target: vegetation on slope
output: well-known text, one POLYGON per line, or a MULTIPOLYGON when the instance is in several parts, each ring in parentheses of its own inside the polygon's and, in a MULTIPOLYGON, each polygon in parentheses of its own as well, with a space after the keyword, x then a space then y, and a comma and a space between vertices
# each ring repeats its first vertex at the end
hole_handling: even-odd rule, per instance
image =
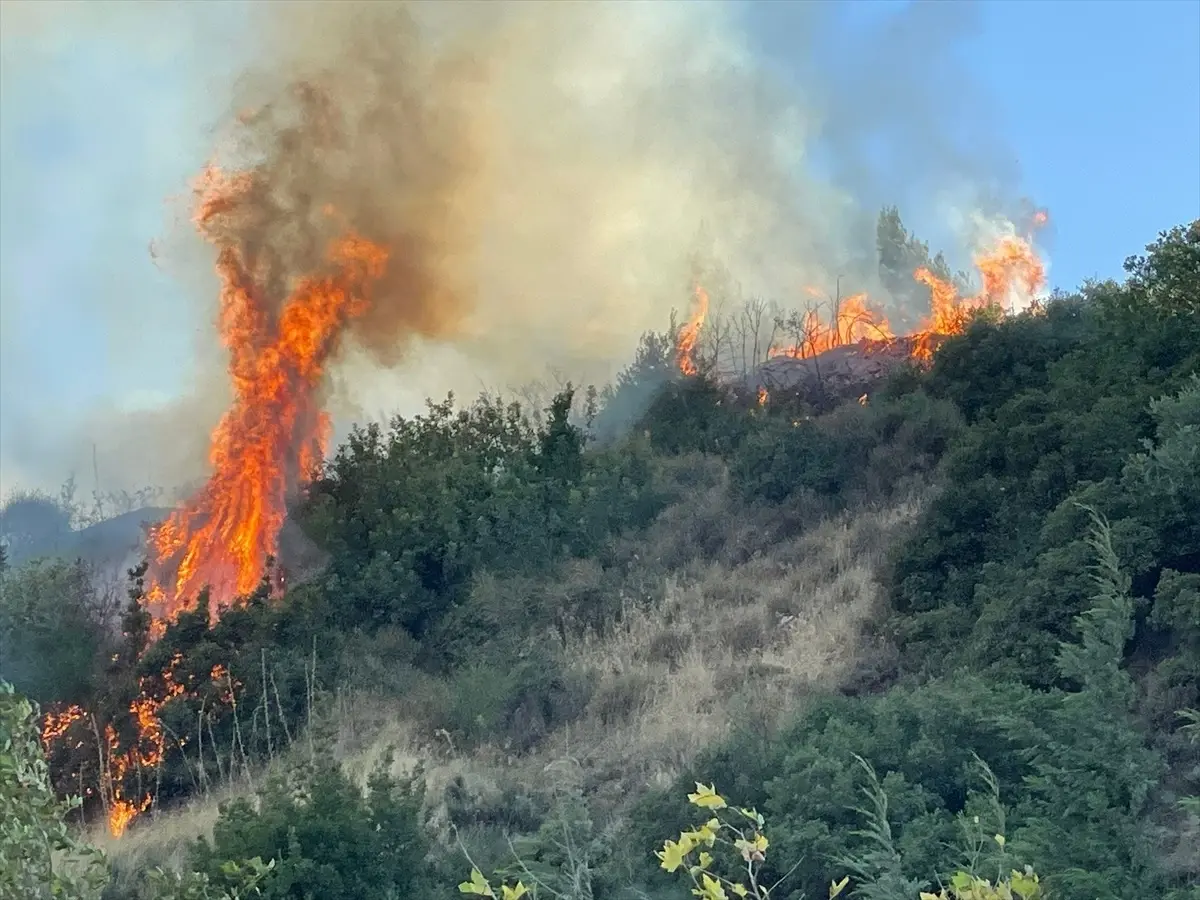
MULTIPOLYGON (((1195 897, 1200 889, 1200 835, 1195 804, 1200 757, 1179 713, 1200 703, 1200 222, 1169 232, 1129 263, 1126 283, 1092 284, 1035 312, 998 322, 984 316, 938 351, 931 370, 901 372, 867 399, 825 412, 801 396, 743 397, 704 377, 666 376, 662 336, 650 336, 616 388, 578 404, 567 390, 541 416, 485 399, 464 409, 433 403, 425 415, 354 433, 294 513, 330 557, 329 567, 273 605, 264 590, 211 625, 203 613, 185 614, 150 646, 137 582, 118 634, 68 563, 26 564, 4 572, 0 633, 5 677, 53 711, 74 702, 88 709, 50 749, 56 790, 83 794, 106 778, 103 756, 138 744, 127 710, 140 693, 161 697, 162 755, 122 773, 128 797, 153 789, 157 809, 257 790, 262 802, 225 804, 207 838, 178 860, 221 888, 223 864, 274 858, 258 887, 266 896, 299 897, 319 879, 324 896, 455 896, 464 848, 484 872, 502 871, 513 855, 562 897, 682 897, 680 883, 661 871, 649 851, 688 823, 682 788, 714 781, 771 822, 763 878, 789 877, 772 897, 821 897, 846 874, 845 896, 907 898, 958 868, 961 823, 995 813, 977 778, 982 759, 1005 801, 1003 835, 1013 857, 1036 867, 1047 898, 1195 897), (893 853, 883 862, 857 811, 876 771, 893 853), (424 778, 386 761, 364 794, 354 767, 388 743, 427 762, 424 778), (94 636, 79 653, 22 653, 21 647, 56 647, 81 630, 94 636), (613 410, 639 408, 642 418, 618 438, 613 410), (355 853, 325 855, 321 843, 336 833, 355 853), (96 754, 106 722, 116 742, 96 754), (874 876, 846 863, 871 858, 874 876)), ((134 871, 138 824, 114 848, 112 898, 148 889, 134 871)), ((900 231, 908 254, 929 253, 885 216, 880 235, 900 231)), ((111 785, 86 797, 89 817, 114 796, 111 785)))

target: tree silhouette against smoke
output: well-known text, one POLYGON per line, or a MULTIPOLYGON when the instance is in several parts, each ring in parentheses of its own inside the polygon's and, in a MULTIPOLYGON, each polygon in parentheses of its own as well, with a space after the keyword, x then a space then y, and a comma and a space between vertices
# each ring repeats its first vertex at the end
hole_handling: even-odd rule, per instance
POLYGON ((920 240, 905 228, 897 207, 889 206, 881 209, 876 226, 876 245, 878 256, 878 270, 880 281, 895 302, 896 319, 907 325, 906 319, 913 318, 915 310, 925 310, 928 305, 928 288, 914 280, 913 274, 917 269, 926 268, 940 280, 955 284, 961 294, 967 292, 969 279, 965 272, 952 272, 941 251, 931 256, 928 243, 920 240))

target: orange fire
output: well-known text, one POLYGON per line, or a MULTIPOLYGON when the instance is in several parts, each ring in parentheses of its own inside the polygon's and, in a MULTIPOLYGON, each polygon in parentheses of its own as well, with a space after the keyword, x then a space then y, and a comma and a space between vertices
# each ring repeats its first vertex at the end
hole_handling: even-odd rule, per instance
MULTIPOLYGON (((152 805, 153 794, 146 790, 133 797, 127 796, 127 777, 130 773, 154 770, 163 764, 166 751, 166 735, 160 716, 163 706, 173 698, 185 693, 185 687, 175 679, 174 671, 183 659, 176 653, 162 675, 160 684, 149 678, 142 678, 139 684, 139 694, 127 707, 136 728, 136 737, 132 746, 122 748, 119 736, 111 723, 105 725, 100 740, 99 755, 101 766, 99 789, 106 811, 109 830, 113 837, 120 837, 132 822, 152 805)), ((66 739, 76 724, 92 718, 81 706, 73 705, 60 710, 50 710, 42 717, 41 740, 48 753, 55 744, 66 739)), ((213 666, 212 680, 224 679, 229 687, 221 699, 229 703, 235 686, 224 666, 213 666)), ((75 750, 83 745, 83 740, 74 740, 75 750)), ((93 721, 93 729, 99 738, 99 725, 93 721)))
MULTIPOLYGON (((916 358, 927 361, 931 358, 935 344, 934 336, 962 334, 974 311, 994 306, 1004 315, 1037 306, 1036 296, 1046 284, 1045 266, 1030 241, 1013 235, 1007 235, 1000 238, 993 248, 974 257, 974 262, 980 274, 982 289, 974 297, 961 297, 953 284, 936 276, 925 267, 914 271, 914 278, 929 287, 931 292, 931 314, 918 332, 913 354, 916 358)), ((1045 223, 1045 213, 1035 218, 1035 225, 1045 223)))
POLYGON ((49 750, 51 745, 65 738, 74 724, 86 718, 87 714, 85 710, 78 705, 71 705, 59 710, 50 710, 44 713, 40 734, 43 747, 49 750))
POLYGON ((768 352, 769 357, 786 356, 799 359, 811 358, 835 347, 853 344, 863 341, 887 341, 894 337, 888 319, 868 306, 867 294, 861 293, 843 299, 838 306, 835 315, 830 323, 822 322, 816 310, 810 310, 805 314, 802 327, 803 333, 795 345, 779 348, 772 347, 768 352))
POLYGON ((113 837, 120 837, 132 821, 151 806, 153 798, 148 790, 135 799, 125 797, 125 778, 130 771, 155 769, 162 764, 166 747, 165 734, 159 714, 163 706, 171 699, 183 693, 185 687, 174 680, 172 671, 182 658, 177 654, 163 675, 163 688, 160 692, 148 679, 141 679, 139 695, 130 703, 129 710, 137 727, 137 738, 134 746, 122 751, 116 734, 111 723, 105 727, 106 749, 106 772, 102 780, 102 791, 107 801, 109 830, 113 837))
POLYGON ((679 332, 676 345, 676 351, 679 369, 682 374, 690 376, 698 374, 698 367, 695 360, 695 350, 701 329, 708 314, 709 298, 704 288, 697 283, 694 290, 694 300, 692 314, 679 332))
POLYGON ((297 280, 277 313, 266 308, 272 285, 264 284, 255 260, 247 258, 222 226, 255 187, 252 177, 244 173, 228 176, 210 166, 199 181, 196 223, 202 235, 218 247, 217 270, 221 279, 219 331, 229 355, 229 371, 235 399, 212 434, 209 456, 212 472, 204 487, 151 534, 150 607, 159 623, 170 620, 208 585, 211 609, 257 588, 269 557, 275 555, 288 499, 325 454, 331 424, 318 403, 325 365, 347 323, 367 308, 367 287, 382 275, 388 259, 386 249, 350 231, 327 247, 327 274, 313 274, 297 280))
POLYGON ((1000 305, 1007 313, 1031 305, 1038 292, 1046 285, 1045 265, 1028 242, 1018 237, 1005 236, 992 251, 976 256, 975 261, 983 282, 983 289, 980 296, 984 303, 1000 305))
MULTIPOLYGON (((982 288, 975 296, 963 297, 952 282, 940 278, 926 267, 917 268, 912 277, 930 288, 930 314, 910 336, 914 359, 928 362, 942 337, 963 333, 975 310, 996 306, 1004 314, 1037 308, 1036 295, 1046 286, 1045 265, 1033 247, 1032 236, 1004 235, 991 248, 974 256, 974 263, 979 272, 982 288)), ((858 294, 842 300, 831 323, 822 322, 815 309, 804 314, 798 339, 792 346, 770 348, 768 357, 812 358, 839 346, 860 344, 869 349, 886 345, 895 339, 888 321, 879 311, 870 308, 866 294, 858 294)), ((1043 210, 1032 217, 1032 228, 1042 227, 1049 219, 1043 210)), ((819 290, 805 286, 805 293, 819 297, 819 290)))

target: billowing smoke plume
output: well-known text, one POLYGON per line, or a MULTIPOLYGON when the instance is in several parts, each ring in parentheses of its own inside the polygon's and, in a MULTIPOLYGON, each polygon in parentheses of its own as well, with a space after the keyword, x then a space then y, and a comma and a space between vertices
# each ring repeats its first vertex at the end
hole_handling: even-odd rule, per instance
MULTIPOLYGON (((579 381, 606 377, 629 357, 642 331, 664 328, 671 310, 687 305, 692 254, 702 247, 731 272, 743 292, 801 304, 805 284, 831 289, 839 275, 860 290, 878 291, 873 222, 880 200, 903 198, 903 185, 934 186, 930 173, 951 171, 958 193, 982 169, 937 120, 936 57, 971 25, 957 4, 923 4, 897 12, 872 40, 888 49, 888 67, 871 61, 826 72, 821 54, 839 42, 854 51, 844 24, 825 4, 799 4, 773 22, 774 6, 628 2, 396 3, 360 2, 226 5, 183 4, 157 19, 94 16, 74 30, 140 32, 121 53, 151 52, 147 20, 178 33, 181 17, 207 22, 202 48, 173 72, 198 107, 173 194, 187 194, 185 176, 201 168, 195 147, 207 144, 218 167, 258 172, 252 203, 239 225, 239 241, 255 255, 280 298, 287 280, 310 272, 341 223, 390 248, 389 265, 367 312, 352 322, 339 350, 332 403, 343 415, 415 410, 424 396, 518 385, 556 369, 579 381), (890 163, 870 168, 860 150, 883 134, 899 147, 890 163), (780 61, 793 62, 784 78, 758 44, 770 28, 780 61), (874 95, 893 98, 877 110, 868 104, 874 95), (227 47, 213 34, 239 38, 227 47)), ((188 246, 175 231, 164 253, 182 301, 109 364, 115 372, 143 367, 169 327, 204 336, 187 353, 186 382, 167 377, 169 402, 137 421, 110 409, 75 412, 66 429, 52 412, 23 404, 20 420, 4 411, 3 465, 52 484, 66 474, 64 462, 88 474, 93 440, 106 478, 131 484, 201 473, 203 444, 228 394, 214 337, 215 278, 197 275, 198 241, 188 246)), ((74 298, 113 333, 138 330, 139 308, 153 310, 162 298, 125 296, 97 284, 97 300, 74 298)), ((125 243, 105 264, 147 268, 144 243, 125 243)), ((20 73, 21 45, 5 36, 5 75, 20 73)), ((7 289, 3 301, 29 310, 49 299, 7 289)), ((22 372, 6 369, 2 387, 6 403, 22 372)), ((44 15, 35 24, 44 33, 69 26, 44 15)), ((171 146, 143 148, 156 166, 171 146)))

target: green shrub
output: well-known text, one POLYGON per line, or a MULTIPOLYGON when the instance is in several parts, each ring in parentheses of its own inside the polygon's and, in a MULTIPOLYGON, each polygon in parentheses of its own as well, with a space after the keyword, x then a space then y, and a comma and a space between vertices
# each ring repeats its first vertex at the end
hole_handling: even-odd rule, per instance
POLYGON ((556 653, 530 643, 509 656, 497 651, 464 665, 450 676, 446 708, 441 726, 468 745, 489 741, 515 752, 523 752, 532 748, 553 729, 574 721, 585 710, 590 694, 588 686, 556 653))
POLYGON ((11 684, 0 680, 0 897, 29 900, 91 900, 98 897, 108 877, 105 861, 99 851, 73 838, 65 823, 65 814, 79 803, 78 798, 64 803, 55 796, 38 736, 37 707, 16 692, 11 684))
POLYGON ((105 636, 111 632, 111 619, 119 604, 95 585, 92 574, 83 563, 41 559, 15 568, 0 576, 0 671, 19 691, 43 704, 66 700, 75 701, 88 697, 111 644, 105 636))
POLYGON ((255 856, 275 862, 272 870, 260 885, 262 896, 271 900, 320 898, 324 900, 389 900, 425 896, 428 841, 421 818, 423 787, 419 775, 398 780, 386 773, 391 759, 385 759, 371 776, 365 793, 335 764, 324 761, 294 768, 272 778, 260 793, 257 805, 244 797, 223 804, 211 841, 201 839, 191 858, 196 870, 219 886, 228 884, 230 864, 242 864, 255 856))

